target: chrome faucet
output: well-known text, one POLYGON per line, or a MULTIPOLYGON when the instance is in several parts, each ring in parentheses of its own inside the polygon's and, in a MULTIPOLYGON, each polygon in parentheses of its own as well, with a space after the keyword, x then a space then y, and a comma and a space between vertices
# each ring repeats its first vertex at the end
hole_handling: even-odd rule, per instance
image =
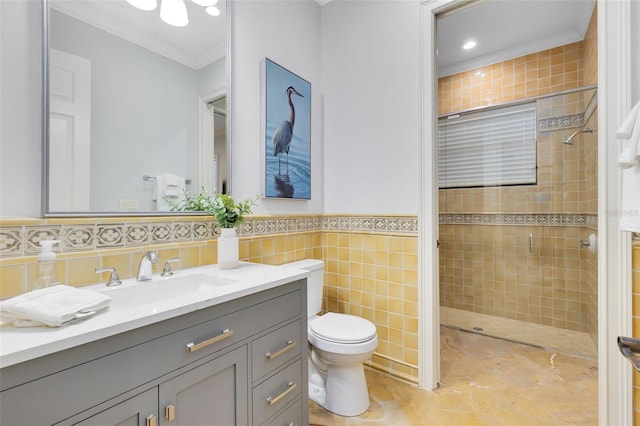
POLYGON ((138 271, 137 276, 137 281, 141 281, 150 280, 152 277, 152 264, 156 264, 158 261, 158 257, 155 251, 147 251, 142 258, 140 262, 138 271))

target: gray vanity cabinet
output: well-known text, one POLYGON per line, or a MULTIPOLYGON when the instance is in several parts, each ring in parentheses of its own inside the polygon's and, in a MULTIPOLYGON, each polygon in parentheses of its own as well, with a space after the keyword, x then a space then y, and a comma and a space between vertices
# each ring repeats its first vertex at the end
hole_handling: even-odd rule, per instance
POLYGON ((72 424, 80 426, 148 426, 171 425, 182 426, 205 425, 247 425, 247 378, 246 347, 241 347, 231 352, 207 362, 139 395, 122 402, 86 419, 72 424))
POLYGON ((158 411, 158 396, 157 387, 144 392, 141 394, 131 398, 75 424, 79 426, 105 426, 109 425, 122 426, 151 426, 155 421, 157 425, 158 411))
POLYGON ((308 422, 307 385, 306 280, 294 282, 109 337, 84 345, 0 369, 0 424, 9 426, 30 425, 87 425, 190 426, 206 425, 219 426, 276 424, 304 424, 308 422))
POLYGON ((159 386, 159 406, 161 410, 159 425, 191 426, 196 425, 241 425, 248 424, 247 401, 247 376, 246 347, 241 347, 164 383, 159 386))

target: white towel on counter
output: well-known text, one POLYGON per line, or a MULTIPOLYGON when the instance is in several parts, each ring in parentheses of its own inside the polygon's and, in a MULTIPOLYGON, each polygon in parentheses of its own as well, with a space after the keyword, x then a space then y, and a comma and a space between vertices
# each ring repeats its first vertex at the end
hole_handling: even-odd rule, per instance
POLYGON ((182 177, 169 173, 156 175, 155 199, 156 203, 156 211, 171 211, 172 203, 179 204, 184 200, 184 195, 186 179, 182 177))
POLYGON ((70 323, 76 320, 91 316, 107 308, 111 302, 111 297, 94 291, 79 289, 65 285, 56 285, 47 288, 35 290, 0 302, 0 318, 7 321, 11 321, 15 327, 29 327, 40 326, 59 327, 70 323))
POLYGON ((623 139, 623 144, 622 151, 617 162, 619 167, 623 169, 622 174, 622 184, 620 226, 621 231, 640 232, 640 101, 634 107, 626 118, 616 134, 616 138, 623 139))

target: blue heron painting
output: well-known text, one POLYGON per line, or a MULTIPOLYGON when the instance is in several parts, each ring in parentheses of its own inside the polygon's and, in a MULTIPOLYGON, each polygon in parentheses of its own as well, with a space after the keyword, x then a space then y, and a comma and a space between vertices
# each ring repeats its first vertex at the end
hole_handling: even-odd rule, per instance
POLYGON ((265 157, 265 197, 310 199, 310 156, 311 146, 310 142, 311 114, 311 84, 305 80, 267 58, 265 62, 265 98, 266 102, 265 157))

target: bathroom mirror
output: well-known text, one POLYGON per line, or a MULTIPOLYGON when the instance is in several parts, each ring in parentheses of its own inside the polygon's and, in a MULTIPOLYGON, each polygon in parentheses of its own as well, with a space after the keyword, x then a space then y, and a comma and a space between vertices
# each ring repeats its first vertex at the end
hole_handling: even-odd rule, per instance
POLYGON ((206 8, 190 0, 44 0, 45 61, 44 106, 46 120, 44 140, 43 216, 149 215, 180 214, 171 210, 171 206, 183 198, 183 190, 195 195, 204 187, 210 194, 230 191, 230 162, 231 158, 228 107, 228 5, 226 0, 219 0, 215 6, 220 16, 208 14, 206 8), (165 12, 173 5, 186 12, 187 26, 175 26, 165 23, 174 19, 165 12), (155 10, 141 10, 131 4, 156 4, 155 10))

